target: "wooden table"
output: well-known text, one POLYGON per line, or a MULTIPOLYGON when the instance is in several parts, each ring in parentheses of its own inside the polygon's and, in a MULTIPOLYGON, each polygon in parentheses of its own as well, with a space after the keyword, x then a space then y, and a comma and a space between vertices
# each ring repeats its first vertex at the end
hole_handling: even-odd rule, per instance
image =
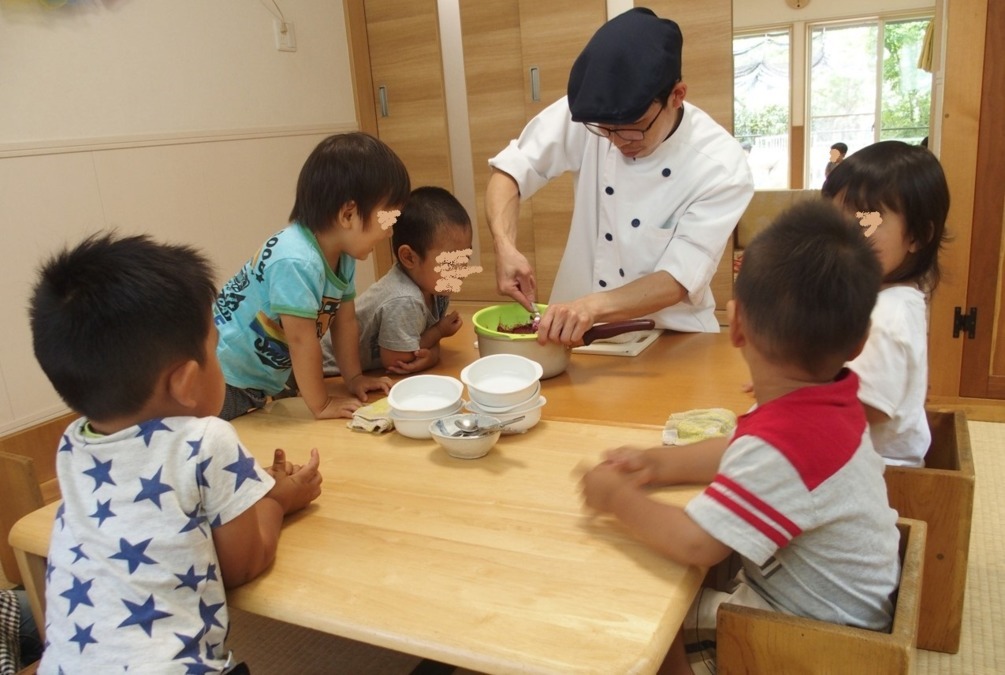
MULTIPOLYGON (((543 419, 620 423, 663 426, 671 413, 696 408, 724 407, 738 414, 746 412, 755 403, 752 395, 741 390, 750 381, 749 373, 741 355, 730 343, 728 333, 710 334, 680 333, 665 331, 657 340, 639 355, 632 357, 573 353, 568 368, 560 375, 542 381, 542 393, 549 401, 542 411, 543 419)), ((441 342, 441 362, 429 372, 458 377, 464 367, 479 357, 471 315, 482 306, 471 303, 455 303, 465 323, 458 333, 441 342)))
MULTIPOLYGON (((305 461, 309 447, 319 447, 325 481, 322 496, 308 509, 286 520, 275 565, 259 578, 227 594, 231 606, 295 624, 480 671, 496 673, 651 673, 657 669, 704 575, 704 570, 671 563, 635 540, 612 519, 588 517, 582 513, 575 469, 581 462, 594 463, 603 449, 625 443, 658 444, 660 430, 546 420, 524 435, 504 436, 488 456, 470 461, 451 459, 432 441, 418 441, 391 434, 375 436, 348 431, 344 421, 314 421, 300 399, 287 399, 234 422, 243 440, 261 463, 269 463, 274 447, 285 447, 292 461, 305 461)), ((55 504, 19 520, 9 536, 25 576, 41 587, 55 504)), ((660 497, 683 506, 698 488, 665 490, 660 497)))

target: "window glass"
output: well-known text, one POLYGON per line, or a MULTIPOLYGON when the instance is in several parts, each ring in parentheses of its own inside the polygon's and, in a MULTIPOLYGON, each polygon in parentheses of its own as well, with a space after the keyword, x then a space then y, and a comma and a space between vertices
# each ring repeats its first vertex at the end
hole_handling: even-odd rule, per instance
POLYGON ((851 152, 873 142, 876 122, 877 70, 877 22, 867 24, 814 27, 810 35, 811 52, 809 94, 809 110, 807 187, 819 187, 823 182, 832 144, 840 142, 846 144, 851 152))
POLYGON ((918 20, 887 22, 884 26, 884 52, 881 127, 878 140, 898 139, 916 145, 929 134, 932 75, 918 67, 929 19, 918 20))
POLYGON ((789 187, 789 174, 790 78, 790 33, 786 30, 735 36, 733 43, 734 67, 734 134, 746 150, 756 188, 761 189, 781 189, 789 187))

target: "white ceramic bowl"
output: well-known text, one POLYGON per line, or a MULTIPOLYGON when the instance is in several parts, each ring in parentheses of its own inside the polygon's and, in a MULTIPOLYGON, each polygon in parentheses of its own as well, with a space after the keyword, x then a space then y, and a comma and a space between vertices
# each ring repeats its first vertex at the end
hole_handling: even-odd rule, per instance
POLYGON ((444 416, 455 412, 461 403, 463 385, 457 378, 427 374, 419 374, 402 379, 393 385, 388 395, 388 402, 392 410, 398 417, 418 419, 444 416))
POLYGON ((461 371, 461 380, 467 387, 470 398, 479 405, 497 408, 516 406, 533 398, 535 387, 540 387, 540 379, 544 371, 540 364, 528 358, 513 354, 496 354, 479 358, 461 371))
POLYGON ((472 399, 470 403, 479 408, 482 413, 493 415, 504 414, 532 408, 537 402, 540 395, 541 387, 539 382, 533 389, 526 400, 513 405, 495 406, 484 404, 472 399))
POLYGON ((480 426, 486 426, 500 423, 497 417, 480 414, 460 414, 446 417, 430 423, 428 430, 433 439, 452 457, 460 459, 475 459, 486 455, 497 442, 501 434, 501 429, 485 435, 475 436, 451 436, 450 434, 457 431, 456 421, 463 418, 477 419, 480 426))
POLYGON ((410 438, 419 439, 429 439, 431 436, 429 430, 430 424, 441 418, 456 414, 460 411, 463 403, 461 400, 456 405, 444 413, 431 415, 419 418, 407 417, 403 417, 398 414, 392 409, 389 415, 397 431, 402 435, 410 438))
MULTIPOLYGON (((527 406, 521 406, 521 409, 503 413, 489 413, 494 417, 498 418, 503 422, 522 416, 522 420, 506 426, 500 431, 504 435, 522 433, 535 426, 540 420, 543 408, 547 401, 544 396, 538 396, 532 404, 527 406)), ((465 404, 465 410, 478 414, 489 414, 472 401, 465 404)))

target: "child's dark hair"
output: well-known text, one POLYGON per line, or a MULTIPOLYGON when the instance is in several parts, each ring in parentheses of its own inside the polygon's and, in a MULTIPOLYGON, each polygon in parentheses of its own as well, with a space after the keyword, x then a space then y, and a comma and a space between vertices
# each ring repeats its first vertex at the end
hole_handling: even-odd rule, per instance
POLYGON ((97 233, 71 249, 64 249, 41 266, 31 299, 30 318, 35 356, 51 383, 67 405, 92 420, 105 420, 136 413, 149 399, 158 380, 166 368, 189 359, 204 363, 206 340, 212 325, 212 307, 216 293, 211 266, 202 255, 191 247, 158 243, 146 236, 117 237, 110 233, 97 233))
POLYGON ((837 142, 830 146, 830 149, 838 151, 842 156, 846 155, 848 148, 847 144, 841 142, 837 142))
POLYGON ((882 141, 857 151, 833 169, 823 185, 822 194, 829 199, 841 198, 844 205, 853 207, 857 211, 892 211, 901 215, 905 221, 906 235, 918 243, 918 251, 908 254, 902 265, 888 274, 884 283, 916 282, 927 292, 934 290, 941 276, 937 255, 946 238, 945 226, 950 204, 949 190, 943 169, 935 155, 926 149, 899 141, 882 141))
POLYGON ((471 222, 468 214, 456 197, 442 187, 424 186, 414 189, 402 208, 401 213, 394 226, 392 238, 392 248, 396 257, 400 246, 407 245, 424 258, 433 244, 438 228, 445 226, 459 226, 470 230, 471 222))
POLYGON ((882 272, 878 259, 854 222, 844 216, 832 203, 820 199, 796 204, 778 216, 772 224, 756 236, 744 251, 743 262, 735 284, 735 297, 750 340, 771 362, 795 364, 819 379, 831 379, 867 335, 872 310, 880 288, 882 272))
POLYGON ((319 143, 305 161, 298 178, 295 203, 290 215, 290 222, 298 222, 317 234, 329 228, 343 206, 351 201, 355 203, 365 225, 375 207, 385 205, 397 207, 405 202, 410 190, 410 182, 406 167, 389 146, 373 136, 360 132, 355 132, 330 136, 319 143))

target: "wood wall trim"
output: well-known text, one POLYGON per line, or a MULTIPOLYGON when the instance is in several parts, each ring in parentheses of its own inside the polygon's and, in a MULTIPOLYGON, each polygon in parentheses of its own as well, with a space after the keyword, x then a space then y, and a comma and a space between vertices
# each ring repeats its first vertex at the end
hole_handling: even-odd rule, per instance
POLYGON ((789 162, 790 184, 791 189, 804 189, 805 161, 805 126, 793 126, 790 130, 790 155, 789 162))
POLYGON ((963 341, 952 337, 953 309, 966 305, 975 185, 977 181, 977 140, 980 130, 981 103, 988 0, 974 0, 970 2, 947 2, 944 104, 943 109, 940 159, 947 177, 951 199, 947 228, 952 240, 939 256, 944 276, 931 302, 929 340, 929 391, 932 396, 956 396, 960 395, 963 341))
POLYGON ((342 133, 356 130, 355 125, 341 124, 332 124, 246 129, 219 130, 112 137, 64 139, 7 144, 0 144, 0 159, 47 155, 166 146, 267 139, 342 133))
POLYGON ((962 396, 982 397, 1002 395, 1002 383, 991 377, 991 355, 995 338, 996 303, 999 289, 993 281, 1000 278, 999 257, 989 253, 1000 251, 1002 244, 1002 218, 1005 193, 1005 127, 1000 114, 1005 107, 1005 90, 1001 85, 1005 78, 1005 2, 990 2, 988 9, 985 47, 980 131, 977 144, 976 176, 969 274, 964 312, 975 306, 978 311, 976 338, 965 340, 962 358, 960 392, 962 396))

